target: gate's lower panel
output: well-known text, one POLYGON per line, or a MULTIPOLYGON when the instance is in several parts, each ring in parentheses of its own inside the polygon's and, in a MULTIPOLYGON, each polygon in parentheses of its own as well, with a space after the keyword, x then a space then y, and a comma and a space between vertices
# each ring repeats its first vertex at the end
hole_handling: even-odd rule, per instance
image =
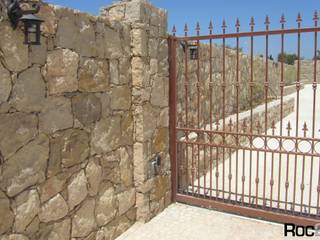
POLYGON ((319 223, 320 219, 316 219, 308 218, 303 216, 295 215, 289 215, 282 211, 276 212, 271 211, 267 209, 265 210, 262 209, 236 205, 228 203, 224 201, 205 198, 189 196, 180 194, 177 194, 177 201, 182 203, 191 204, 197 206, 204 207, 217 210, 249 217, 257 218, 271 221, 281 223, 294 223, 294 224, 307 226, 311 225, 313 226, 319 223))

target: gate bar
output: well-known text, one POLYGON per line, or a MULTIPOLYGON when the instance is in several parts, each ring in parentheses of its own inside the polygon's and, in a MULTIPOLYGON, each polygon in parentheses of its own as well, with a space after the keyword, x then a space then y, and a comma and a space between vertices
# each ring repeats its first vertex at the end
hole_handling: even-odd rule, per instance
POLYGON ((195 36, 185 37, 176 37, 177 39, 185 41, 200 40, 218 39, 229 38, 243 37, 260 36, 273 35, 290 34, 301 33, 316 32, 320 32, 320 27, 313 27, 311 28, 290 29, 264 31, 250 32, 235 33, 231 33, 210 35, 195 36))
POLYGON ((170 145, 170 157, 171 165, 172 197, 172 202, 176 202, 177 186, 178 181, 177 180, 177 163, 176 158, 177 160, 176 137, 176 40, 174 36, 169 36, 168 40, 169 60, 169 117, 169 121, 170 141, 169 139, 170 145))
POLYGON ((183 195, 177 193, 177 201, 181 203, 190 204, 201 207, 205 207, 211 209, 249 217, 263 219, 261 220, 266 220, 279 223, 293 223, 297 225, 308 226, 314 226, 319 223, 319 219, 313 219, 295 215, 290 215, 280 212, 269 211, 265 210, 237 205, 230 204, 226 202, 220 202, 213 199, 206 199, 183 195))

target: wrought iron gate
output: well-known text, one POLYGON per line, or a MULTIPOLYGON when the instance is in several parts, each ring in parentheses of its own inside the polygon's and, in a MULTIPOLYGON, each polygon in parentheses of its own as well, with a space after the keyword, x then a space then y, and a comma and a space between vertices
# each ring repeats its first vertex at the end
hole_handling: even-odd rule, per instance
POLYGON ((188 36, 188 26, 184 28, 185 36, 177 38, 175 26, 172 34, 169 38, 170 86, 170 146, 172 170, 172 189, 174 201, 182 202, 279 222, 292 222, 305 225, 314 224, 320 221, 320 122, 317 62, 319 58, 318 49, 318 13, 313 16, 314 27, 303 28, 300 13, 297 19, 297 29, 286 29, 284 15, 280 19, 281 28, 277 30, 269 30, 269 17, 265 18, 265 31, 254 31, 255 23, 252 17, 250 24, 251 31, 241 33, 239 19, 235 25, 236 33, 227 33, 226 21, 223 21, 221 34, 214 34, 213 23, 209 24, 209 35, 200 35, 200 25, 196 26, 196 36, 188 36), (278 37, 279 54, 284 57, 288 41, 296 41, 296 53, 297 59, 295 67, 287 65, 283 59, 277 62, 270 60, 269 51, 271 37, 278 37), (301 82, 301 59, 303 55, 301 44, 304 34, 308 35, 307 42, 312 45, 312 58, 309 62, 312 67, 311 78, 303 90, 301 82), (295 70, 294 94, 285 97, 286 81, 286 72, 289 67, 295 70), (264 55, 259 57, 255 56, 255 40, 262 37, 264 55), (248 48, 247 53, 242 52, 241 43, 247 38, 248 48), (229 40, 234 40, 235 46, 231 47, 226 44, 229 40), (287 106, 291 100, 294 110, 287 106), (270 76, 271 69, 276 69, 274 74, 270 76), (260 62, 258 74, 255 69, 260 62), (265 69, 262 75, 261 68, 265 69))

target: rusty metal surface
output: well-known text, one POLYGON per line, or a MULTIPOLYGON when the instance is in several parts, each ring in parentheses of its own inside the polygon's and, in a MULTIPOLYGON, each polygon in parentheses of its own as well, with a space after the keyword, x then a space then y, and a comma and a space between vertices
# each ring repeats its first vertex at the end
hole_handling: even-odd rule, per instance
POLYGON ((297 20, 297 29, 285 29, 285 16, 280 17, 281 30, 269 30, 270 20, 266 17, 264 31, 255 31, 255 21, 251 17, 250 26, 251 32, 240 32, 240 21, 236 20, 236 33, 226 33, 227 25, 223 20, 222 27, 222 34, 214 34, 214 26, 211 21, 208 28, 210 35, 200 35, 200 24, 196 24, 196 36, 188 36, 189 27, 185 24, 183 37, 176 37, 176 28, 173 29, 173 35, 169 37, 170 87, 170 148, 172 172, 172 199, 187 203, 216 208, 240 214, 282 222, 314 223, 320 219, 320 136, 317 127, 317 104, 317 93, 318 85, 317 72, 318 28, 318 14, 314 13, 314 27, 301 28, 302 19, 299 13, 297 20), (279 111, 280 121, 277 122, 269 116, 270 79, 269 72, 269 48, 270 36, 280 36, 280 53, 285 53, 286 35, 297 35, 297 61, 295 107, 295 122, 284 122, 284 80, 285 63, 280 62, 280 75, 278 81, 280 106, 279 111), (300 115, 301 95, 300 82, 301 36, 305 33, 313 33, 314 51, 314 66, 311 102, 312 110, 311 119, 304 121, 300 115), (255 122, 253 98, 255 82, 254 75, 254 43, 257 36, 265 38, 264 95, 264 121, 255 122), (240 73, 240 44, 243 37, 249 37, 249 77, 244 80, 248 82, 249 109, 249 120, 239 121, 240 107, 239 99, 241 90, 240 73), (226 81, 226 39, 235 39, 236 74, 232 83, 226 81), (183 107, 183 113, 177 114, 177 51, 181 42, 184 46, 183 65, 183 90, 179 92, 183 107), (213 76, 213 40, 221 40, 221 55, 222 82, 215 82, 213 76), (229 85, 234 87, 235 110, 233 119, 226 110, 226 89, 229 85), (209 79, 202 79, 201 69, 206 66, 202 66, 201 51, 209 51, 209 79), (189 70, 191 60, 195 63, 196 82, 190 83, 189 70), (196 43, 197 51, 197 60, 190 56, 188 42, 196 43), (218 87, 220 91, 219 96, 213 96, 213 87, 218 87), (189 95, 193 85, 195 86, 195 100, 189 95), (201 101, 202 97, 209 98, 209 107, 201 101), (223 107, 217 110, 215 101, 221 101, 223 107), (208 90, 205 96, 202 90, 205 86, 208 90), (209 113, 209 118, 205 119, 204 113, 209 113))

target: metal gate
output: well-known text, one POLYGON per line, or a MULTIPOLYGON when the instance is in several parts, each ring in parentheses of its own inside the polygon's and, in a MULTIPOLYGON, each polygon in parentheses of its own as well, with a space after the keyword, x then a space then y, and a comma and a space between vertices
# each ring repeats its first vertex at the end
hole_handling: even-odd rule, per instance
POLYGON ((200 35, 200 25, 195 25, 196 36, 188 36, 188 27, 185 26, 183 37, 177 37, 175 26, 172 34, 169 38, 170 86, 170 147, 172 171, 172 186, 173 200, 181 202, 278 222, 290 222, 305 225, 314 224, 320 222, 320 122, 317 61, 319 57, 318 44, 318 13, 313 16, 313 27, 303 28, 300 13, 296 19, 297 28, 285 28, 286 18, 281 17, 279 30, 269 30, 270 20, 266 17, 264 31, 255 31, 255 20, 251 18, 249 32, 240 32, 239 19, 235 25, 235 33, 227 33, 227 26, 224 20, 222 26, 222 32, 215 34, 214 27, 210 22, 208 35, 200 35), (302 89, 301 67, 304 50, 300 47, 304 40, 312 49, 312 56, 309 61, 309 76, 302 89), (286 47, 295 45, 296 61, 294 65, 287 64, 284 59, 286 47), (274 61, 270 55, 270 47, 279 47, 280 61, 274 61), (291 69, 294 73, 294 85, 286 87, 287 73, 291 69), (294 94, 285 95, 288 88, 293 88, 294 94), (263 56, 256 55, 263 49, 263 56), (241 49, 242 43, 248 49, 241 49), (234 46, 227 45, 233 41, 234 46))

